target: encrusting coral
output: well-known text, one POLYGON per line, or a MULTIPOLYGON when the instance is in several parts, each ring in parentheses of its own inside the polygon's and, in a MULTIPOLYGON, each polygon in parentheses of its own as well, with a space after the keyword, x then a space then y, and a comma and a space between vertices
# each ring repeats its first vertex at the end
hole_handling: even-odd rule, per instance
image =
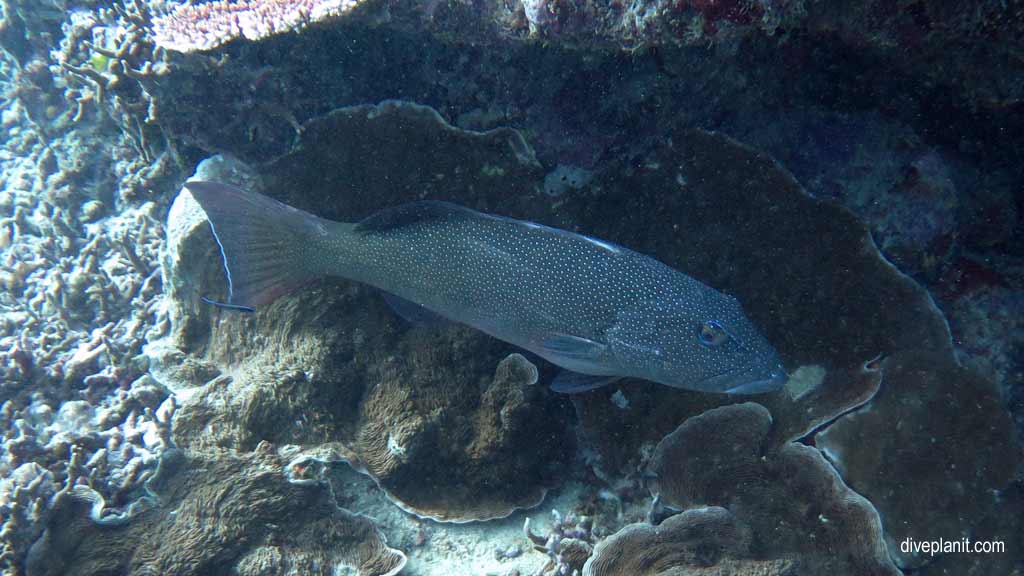
POLYGON ((722 507, 734 514, 737 521, 749 528, 749 549, 739 551, 743 557, 761 560, 786 560, 792 564, 791 570, 800 573, 860 576, 879 575, 899 576, 900 572, 891 561, 882 538, 882 528, 878 514, 870 502, 847 487, 834 469, 816 448, 792 442, 776 449, 768 445, 771 416, 760 404, 744 403, 714 409, 687 420, 657 445, 646 474, 651 480, 651 490, 664 506, 685 511, 710 506, 722 507))
POLYGON ((657 526, 643 523, 630 524, 599 543, 582 571, 582 576, 782 576, 793 574, 794 562, 790 560, 776 559, 763 560, 750 557, 750 529, 737 520, 732 513, 722 507, 702 507, 690 509, 672 516, 657 526))
POLYGON ((328 484, 316 481, 292 481, 285 472, 285 463, 268 444, 260 444, 254 452, 244 455, 220 451, 199 453, 173 450, 164 454, 158 473, 148 484, 154 502, 131 515, 130 521, 96 523, 89 515, 101 503, 84 491, 72 490, 55 508, 46 532, 28 553, 27 574, 31 576, 117 574, 174 574, 184 576, 217 573, 248 575, 295 573, 329 576, 350 568, 359 576, 392 576, 400 572, 407 561, 404 554, 389 547, 370 519, 339 508, 328 484))
POLYGON ((874 503, 886 515, 900 520, 886 523, 886 539, 890 551, 903 567, 917 567, 932 560, 928 555, 913 555, 899 545, 908 538, 930 541, 970 532, 978 521, 991 514, 1003 514, 1001 491, 1013 480, 1024 459, 1010 437, 1012 425, 990 381, 957 364, 950 356, 920 351, 908 351, 892 355, 882 362, 883 386, 868 408, 841 418, 818 435, 816 444, 835 462, 847 483, 874 503))
MULTIPOLYGON (((883 458, 918 462, 920 473, 944 480, 930 483, 932 498, 950 503, 941 514, 959 519, 957 533, 982 520, 992 509, 957 497, 963 485, 943 471, 953 463, 961 474, 975 478, 978 494, 1005 489, 1012 476, 1004 472, 1019 458, 1011 424, 992 384, 963 387, 960 379, 979 380, 956 367, 947 323, 924 290, 881 257, 863 225, 846 210, 810 196, 769 157, 716 134, 697 131, 675 134, 671 145, 652 154, 651 169, 625 178, 609 179, 603 190, 606 198, 628 198, 624 217, 607 223, 580 212, 582 224, 588 231, 653 254, 710 284, 737 296, 752 319, 760 325, 783 357, 793 376, 783 391, 756 398, 774 415, 770 444, 776 447, 857 415, 842 416, 868 402, 881 386, 879 400, 862 408, 875 424, 853 443, 866 450, 879 445, 873 439, 906 437, 900 430, 926 429, 939 436, 942 426, 925 410, 898 410, 900 404, 916 405, 921 394, 911 379, 885 376, 887 364, 878 357, 918 353, 931 356, 928 397, 944 397, 953 405, 971 404, 978 409, 972 420, 990 425, 985 434, 966 435, 958 442, 957 456, 938 458, 930 442, 914 441, 898 447, 888 442, 883 458), (673 214, 673 233, 626 240, 630 229, 643 228, 639 218, 655 208, 673 214), (991 452, 1006 454, 1006 468, 989 466, 991 452)), ((595 469, 611 481, 632 477, 649 447, 685 418, 742 398, 690 394, 635 382, 619 387, 625 402, 612 402, 613 388, 574 397, 585 443, 593 447, 595 469)), ((884 522, 907 521, 891 504, 904 496, 876 500, 884 522)), ((923 532, 933 521, 920 508, 915 522, 899 530, 923 532)), ((895 481, 887 488, 909 497, 913 485, 895 481)), ((576 212, 571 201, 561 211, 576 212)))
MULTIPOLYGON (((458 382, 473 378, 464 369, 474 367, 463 358, 436 353, 417 370, 417 353, 405 354, 406 347, 400 346, 396 354, 412 361, 382 366, 383 375, 362 405, 360 424, 354 447, 356 466, 368 472, 400 506, 418 515, 441 520, 481 520, 506 516, 515 508, 530 508, 540 503, 550 482, 536 476, 555 477, 563 459, 571 457, 563 448, 573 444, 567 436, 558 441, 559 427, 547 421, 556 414, 542 405, 543 388, 536 386, 537 368, 517 352, 499 362, 492 380, 477 398, 458 382), (457 361, 462 368, 451 370, 449 361, 457 361), (544 434, 556 434, 555 440, 544 439, 544 434), (416 373, 425 369, 433 373, 425 376, 416 373)), ((416 348, 442 350, 463 346, 469 329, 459 329, 452 338, 442 335, 415 344, 416 348)))
POLYGON ((153 22, 153 38, 158 46, 182 52, 188 52, 208 50, 236 39, 258 40, 275 34, 299 31, 312 23, 338 17, 352 10, 366 0, 247 0, 232 2, 225 0, 218 0, 201 4, 183 3, 173 7, 168 13, 156 17, 153 22))
MULTIPOLYGON (((722 135, 700 131, 674 133, 671 144, 651 151, 650 169, 602 182, 606 197, 621 198, 630 206, 621 219, 602 221, 568 201, 566 209, 579 213, 587 230, 630 246, 629 231, 642 226, 641 220, 649 211, 667 211, 672 232, 633 239, 631 245, 735 296, 778 349, 791 372, 798 374, 784 390, 758 399, 771 408, 777 424, 772 434, 778 444, 807 434, 867 400, 875 393, 881 379, 874 358, 907 347, 952 351, 947 326, 926 292, 884 260, 877 252, 865 227, 847 210, 811 196, 771 158, 722 135)), ((643 385, 631 385, 621 388, 631 407, 623 411, 608 400, 613 389, 575 398, 585 436, 596 446, 600 473, 617 475, 634 468, 642 445, 655 443, 686 417, 738 398, 700 395, 643 385)))
POLYGON ((428 329, 402 330, 382 304, 367 305, 376 295, 363 290, 344 299, 324 299, 320 293, 295 300, 292 305, 268 310, 267 321, 275 314, 297 324, 295 333, 264 332, 270 339, 284 338, 296 355, 283 358, 256 357, 228 369, 236 376, 218 378, 193 390, 192 401, 184 403, 174 431, 181 446, 250 446, 264 438, 301 445, 304 453, 323 461, 346 461, 373 477, 400 507, 420 516, 452 521, 481 520, 506 516, 515 509, 535 506, 559 479, 557 470, 575 447, 558 404, 549 402, 550 393, 536 384, 536 368, 517 353, 502 359, 496 347, 467 328, 433 333, 428 329), (333 318, 348 317, 350 321, 329 326, 298 313, 300 309, 327 309, 333 318), (330 344, 343 338, 357 348, 348 350, 330 344), (223 409, 237 414, 231 421, 222 419, 223 409), (493 378, 483 376, 490 364, 493 378))

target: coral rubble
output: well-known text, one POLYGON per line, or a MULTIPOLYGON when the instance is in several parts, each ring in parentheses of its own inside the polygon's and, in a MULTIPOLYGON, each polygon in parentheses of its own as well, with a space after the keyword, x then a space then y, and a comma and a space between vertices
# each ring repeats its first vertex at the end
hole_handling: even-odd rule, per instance
POLYGON ((595 535, 593 529, 593 519, 585 516, 577 518, 573 513, 564 518, 557 510, 552 510, 552 521, 549 535, 545 537, 534 533, 531 529, 529 519, 524 524, 523 530, 527 539, 536 551, 545 553, 549 559, 540 570, 540 574, 545 575, 579 574, 594 549, 595 535))

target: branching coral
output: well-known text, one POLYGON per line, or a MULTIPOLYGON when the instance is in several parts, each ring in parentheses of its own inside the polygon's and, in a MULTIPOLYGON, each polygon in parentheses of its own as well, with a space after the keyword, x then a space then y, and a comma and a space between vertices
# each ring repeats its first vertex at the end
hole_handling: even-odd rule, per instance
POLYGON ((0 567, 18 566, 55 508, 72 493, 93 503, 91 516, 97 522, 115 522, 131 516, 145 498, 142 486, 154 473, 158 455, 170 445, 170 420, 176 408, 173 399, 162 402, 164 393, 154 388, 146 392, 144 385, 136 384, 130 393, 119 391, 119 406, 108 400, 106 408, 96 410, 86 401, 67 401, 55 412, 44 404, 35 404, 22 411, 15 411, 11 402, 5 403, 0 417, 0 429, 4 430, 0 455, 0 509, 5 519, 0 535, 4 545, 0 557, 0 567), (66 461, 59 460, 68 454, 66 461))
MULTIPOLYGON (((109 384, 140 376, 139 368, 131 369, 131 358, 140 352, 137 345, 146 327, 143 319, 151 315, 153 300, 160 288, 155 261, 162 225, 151 216, 155 206, 151 204, 147 210, 122 215, 119 227, 135 227, 131 237, 112 238, 108 227, 92 227, 83 239, 78 231, 68 231, 69 246, 65 249, 55 246, 52 238, 35 241, 21 231, 36 224, 26 217, 24 226, 15 224, 20 245, 0 257, 11 275, 4 279, 11 291, 0 297, 0 304, 8 311, 4 321, 11 321, 10 331, 0 332, 0 355, 13 360, 0 368, 6 382, 28 381, 44 376, 60 379, 74 386, 80 386, 83 379, 106 369, 109 384)), ((67 218, 65 211, 53 208, 54 216, 46 223, 56 231, 62 218, 67 218)))
POLYGON ((157 104, 151 93, 155 80, 169 71, 164 51, 149 40, 148 30, 151 25, 151 14, 146 3, 139 0, 124 0, 92 13, 79 13, 70 18, 66 24, 65 37, 59 50, 54 50, 53 56, 60 67, 54 69, 68 76, 70 86, 66 91, 66 97, 75 102, 76 111, 71 122, 81 122, 88 104, 105 107, 132 140, 141 156, 151 163, 159 155, 159 151, 171 145, 157 122, 157 104))
MULTIPOLYGON (((117 145, 116 131, 91 117, 71 131, 70 112, 56 115, 48 125, 50 141, 44 146, 29 132, 10 125, 12 114, 3 114, 9 138, 3 142, 0 195, 0 267, 0 435, 0 476, 7 476, 30 462, 60 482, 71 476, 105 496, 111 512, 131 504, 154 465, 159 443, 168 444, 168 434, 156 430, 167 423, 155 414, 167 392, 144 377, 145 363, 139 356, 146 332, 156 320, 156 304, 161 285, 155 258, 163 233, 157 203, 128 203, 118 186, 148 185, 149 168, 141 166, 129 145, 117 145), (67 455, 73 448, 81 451, 80 462, 69 467, 67 455)), ((44 518, 49 502, 40 500, 40 514, 23 517, 21 532, 41 529, 32 522, 44 518)), ((24 538, 8 540, 13 547, 4 560, 17 563, 27 551, 24 538)))
POLYGON ((46 504, 58 488, 53 476, 49 471, 35 463, 26 463, 5 475, 0 482, 0 514, 4 519, 0 529, 0 568, 6 570, 17 565, 20 557, 42 529, 37 526, 46 512, 46 504))
POLYGON ((548 560, 535 576, 563 576, 578 575, 592 552, 595 539, 593 532, 593 520, 587 517, 578 517, 573 514, 564 517, 556 510, 552 510, 552 519, 550 531, 547 537, 535 534, 531 529, 529 518, 525 521, 523 529, 525 535, 535 550, 544 553, 548 556, 548 560))
POLYGON ((0 165, 0 355, 0 476, 19 484, 12 488, 2 568, 20 569, 31 540, 39 531, 56 499, 40 497, 22 503, 30 487, 23 479, 30 471, 76 491, 91 490, 106 502, 103 515, 118 516, 136 501, 161 449, 169 445, 169 407, 159 410, 168 392, 143 376, 147 366, 139 356, 147 331, 156 323, 160 283, 156 254, 164 232, 157 216, 162 210, 158 181, 173 163, 152 138, 160 129, 146 123, 148 107, 142 80, 129 75, 159 75, 151 44, 144 43, 144 3, 130 0, 106 3, 112 7, 66 10, 63 2, 17 1, 4 4, 18 13, 0 24, 0 42, 20 40, 23 50, 0 63, 5 73, 14 70, 2 98, 0 165), (123 135, 109 118, 121 119, 131 129, 123 135), (102 102, 101 114, 83 99, 87 93, 91 102, 102 102))

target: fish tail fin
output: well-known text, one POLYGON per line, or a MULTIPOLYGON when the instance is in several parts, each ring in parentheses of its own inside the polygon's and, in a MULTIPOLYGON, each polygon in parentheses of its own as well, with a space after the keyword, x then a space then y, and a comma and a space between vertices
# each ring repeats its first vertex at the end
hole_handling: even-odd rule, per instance
POLYGON ((323 220, 313 215, 286 205, 271 198, 222 183, 190 181, 184 186, 205 211, 220 249, 228 281, 228 297, 223 303, 203 297, 203 301, 230 309, 253 312, 257 306, 267 304, 324 274, 315 269, 316 258, 311 258, 311 247, 316 236, 323 234, 323 220))

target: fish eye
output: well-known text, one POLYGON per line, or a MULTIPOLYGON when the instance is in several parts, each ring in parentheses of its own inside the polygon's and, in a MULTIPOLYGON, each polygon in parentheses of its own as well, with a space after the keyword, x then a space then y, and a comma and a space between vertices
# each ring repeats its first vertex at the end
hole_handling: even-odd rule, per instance
POLYGON ((701 323, 698 327, 697 333, 699 342, 703 345, 709 347, 716 347, 728 341, 729 335, 724 328, 719 322, 712 320, 708 320, 701 323))

